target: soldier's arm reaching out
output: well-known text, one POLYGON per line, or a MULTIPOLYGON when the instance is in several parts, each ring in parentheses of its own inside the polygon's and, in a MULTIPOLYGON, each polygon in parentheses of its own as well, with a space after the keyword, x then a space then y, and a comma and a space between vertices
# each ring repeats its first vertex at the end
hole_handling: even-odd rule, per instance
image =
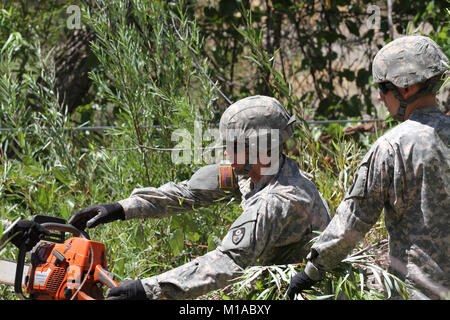
POLYGON ((292 300, 295 294, 310 288, 316 282, 323 278, 325 271, 329 271, 345 258, 354 247, 366 234, 378 219, 384 206, 388 199, 394 167, 394 153, 391 145, 382 138, 376 142, 365 156, 358 169, 351 186, 330 223, 312 247, 305 269, 293 278, 287 293, 292 300))
POLYGON ((111 204, 96 205, 85 208, 77 212, 68 222, 80 229, 96 227, 101 224, 119 220, 138 218, 161 218, 176 214, 221 201, 228 201, 234 196, 240 196, 236 183, 229 191, 219 188, 218 175, 219 169, 219 165, 214 164, 203 167, 193 174, 190 180, 183 181, 179 183, 169 182, 157 188, 151 187, 136 189, 131 193, 130 197, 111 204))

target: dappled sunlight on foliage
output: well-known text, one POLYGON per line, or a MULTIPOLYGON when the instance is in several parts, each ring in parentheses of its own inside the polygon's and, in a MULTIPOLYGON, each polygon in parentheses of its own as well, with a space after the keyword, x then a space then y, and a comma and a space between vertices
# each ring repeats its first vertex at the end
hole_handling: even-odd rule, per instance
MULTIPOLYGON (((370 60, 381 45, 390 40, 384 1, 373 1, 382 7, 381 26, 376 30, 366 27, 368 1, 325 1, 328 5, 318 5, 316 1, 267 1, 271 5, 251 6, 249 1, 138 1, 118 1, 94 0, 80 3, 80 28, 70 29, 66 21, 71 14, 65 11, 72 1, 47 1, 29 2, 3 1, 0 13, 0 129, 0 170, 0 219, 28 218, 36 214, 59 216, 67 220, 78 210, 90 205, 117 201, 128 197, 133 189, 186 180, 205 160, 174 164, 170 152, 162 149, 177 146, 172 134, 175 129, 183 129, 195 136, 194 122, 200 121, 204 129, 215 126, 228 103, 253 94, 276 96, 300 120, 293 137, 286 145, 285 153, 297 161, 301 169, 327 201, 332 216, 342 199, 363 156, 373 142, 394 125, 390 120, 367 129, 344 131, 363 118, 384 118, 375 105, 376 90, 371 79, 370 60), (307 124, 304 119, 354 119, 352 124, 307 124), (84 130, 80 128, 101 125, 114 127, 100 130, 84 130), (76 97, 70 95, 71 88, 77 92, 76 97)), ((119 279, 148 277, 176 267, 212 250, 218 245, 232 223, 242 212, 238 202, 232 201, 163 219, 120 221, 89 230, 91 238, 106 245, 110 269, 119 279)), ((387 253, 385 225, 382 217, 352 253, 369 248, 364 254, 347 257, 336 274, 328 275, 324 282, 298 298, 313 299, 385 299, 394 291, 404 293, 403 284, 385 271, 387 253)), ((300 265, 252 267, 247 269, 237 284, 201 297, 205 299, 283 299, 290 277, 305 266, 300 265)), ((444 1, 403 1, 394 1, 393 20, 396 35, 425 30, 450 54, 448 19, 444 1)), ((0 299, 16 299, 12 289, 0 285, 0 299)), ((7 247, 1 252, 2 258, 16 258, 15 248, 7 247)), ((213 140, 202 139, 200 147, 207 147, 213 140)))

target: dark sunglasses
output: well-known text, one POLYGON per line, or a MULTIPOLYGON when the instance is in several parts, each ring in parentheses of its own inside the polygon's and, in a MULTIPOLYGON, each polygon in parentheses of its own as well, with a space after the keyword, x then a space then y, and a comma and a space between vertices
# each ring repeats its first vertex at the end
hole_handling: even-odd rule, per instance
POLYGON ((378 83, 378 87, 381 92, 381 93, 385 95, 388 91, 393 90, 394 86, 391 83, 387 82, 382 82, 384 83, 378 83))

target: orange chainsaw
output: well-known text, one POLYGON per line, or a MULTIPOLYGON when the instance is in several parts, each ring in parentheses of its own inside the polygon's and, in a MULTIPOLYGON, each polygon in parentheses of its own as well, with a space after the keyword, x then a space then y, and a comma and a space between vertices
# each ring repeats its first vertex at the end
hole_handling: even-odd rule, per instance
POLYGON ((16 263, 6 260, 0 260, 0 283, 14 285, 15 294, 22 299, 47 300, 97 300, 104 299, 103 292, 103 285, 109 288, 118 286, 113 275, 107 271, 105 244, 91 240, 86 232, 66 223, 64 219, 50 216, 36 215, 31 219, 51 231, 55 231, 44 237, 30 252, 30 265, 25 265, 26 250, 24 244, 20 247, 16 263), (67 232, 74 236, 65 240, 67 232), (23 287, 28 296, 24 296, 23 287), (26 275, 24 278, 24 269, 26 269, 26 275))

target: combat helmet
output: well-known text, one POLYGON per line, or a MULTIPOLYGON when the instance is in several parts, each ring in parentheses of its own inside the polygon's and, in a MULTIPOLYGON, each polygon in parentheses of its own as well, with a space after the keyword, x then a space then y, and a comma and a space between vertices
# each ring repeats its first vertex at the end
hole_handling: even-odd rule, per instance
POLYGON ((442 84, 442 74, 448 69, 448 59, 439 46, 431 39, 425 36, 412 35, 399 38, 391 42, 382 48, 376 55, 373 62, 372 69, 373 80, 375 84, 386 83, 395 96, 400 102, 400 106, 398 112, 394 118, 399 121, 403 121, 407 104, 411 103, 422 96, 429 94, 435 94, 439 89, 442 84), (399 93, 395 87, 405 88, 418 83, 423 83, 421 89, 413 96, 405 100, 399 93))
MULTIPOLYGON (((242 99, 232 104, 226 109, 221 118, 219 126, 220 137, 227 145, 234 144, 241 142, 245 144, 245 148, 251 152, 256 152, 256 150, 261 150, 261 144, 268 149, 279 148, 283 143, 287 141, 294 131, 293 125, 296 123, 296 117, 290 115, 284 107, 277 99, 266 96, 257 95, 242 99), (266 143, 261 143, 264 139, 266 143)), ((246 162, 244 170, 248 172, 250 165, 246 162)))

